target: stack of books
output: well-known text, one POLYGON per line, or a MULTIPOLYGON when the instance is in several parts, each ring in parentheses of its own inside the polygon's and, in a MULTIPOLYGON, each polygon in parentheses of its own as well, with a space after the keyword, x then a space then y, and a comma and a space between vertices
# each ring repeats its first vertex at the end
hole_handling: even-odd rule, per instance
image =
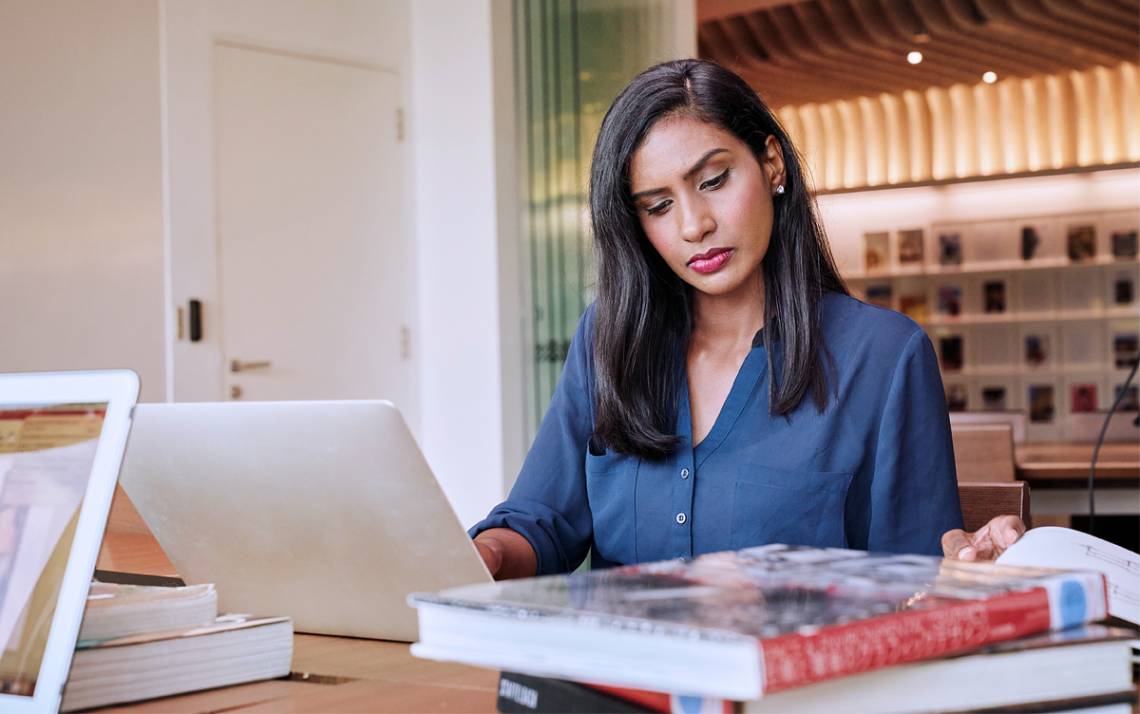
POLYGON ((705 712, 860 711, 873 712, 990 710, 1001 707, 1073 708, 1119 704, 1126 712, 1135 696, 1131 679, 1131 631, 1089 624, 1107 617, 1105 576, 1095 571, 1064 571, 953 561, 930 557, 777 545, 593 572, 469 586, 409 598, 419 611, 421 640, 411 650, 418 656, 500 669, 500 711, 666 711, 705 712))
POLYGON ((60 711, 74 711, 289 675, 292 656, 293 628, 289 617, 255 617, 240 614, 218 615, 217 594, 212 584, 175 587, 115 584, 94 582, 91 589, 60 711))

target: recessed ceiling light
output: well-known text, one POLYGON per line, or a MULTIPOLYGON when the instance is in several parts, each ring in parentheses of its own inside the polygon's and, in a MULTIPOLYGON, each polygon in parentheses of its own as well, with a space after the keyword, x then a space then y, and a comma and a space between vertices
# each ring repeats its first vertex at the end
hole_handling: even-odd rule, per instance
POLYGON ((915 65, 920 64, 923 60, 923 56, 921 52, 917 51, 910 51, 907 56, 907 60, 910 64, 915 65))
POLYGON ((984 82, 988 84, 994 84, 997 80, 997 76, 995 72, 991 71, 986 71, 982 77, 984 82))

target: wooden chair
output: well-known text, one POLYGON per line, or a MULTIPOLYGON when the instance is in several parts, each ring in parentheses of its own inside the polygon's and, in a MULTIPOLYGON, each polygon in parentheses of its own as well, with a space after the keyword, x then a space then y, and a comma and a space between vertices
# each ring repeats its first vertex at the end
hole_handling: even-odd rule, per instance
POLYGON ((1012 482, 1015 477, 1015 456, 1011 424, 961 424, 952 426, 952 434, 958 482, 962 483, 985 482, 1012 482))
POLYGON ((998 515, 1018 515, 1027 526, 1031 528, 1029 494, 1029 485, 1021 481, 1011 482, 988 482, 959 483, 958 487, 965 530, 971 532, 976 530, 998 515))

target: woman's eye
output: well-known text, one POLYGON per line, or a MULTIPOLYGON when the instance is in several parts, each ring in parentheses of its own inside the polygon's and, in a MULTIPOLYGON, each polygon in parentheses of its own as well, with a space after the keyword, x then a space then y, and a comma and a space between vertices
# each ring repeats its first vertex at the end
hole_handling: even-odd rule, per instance
POLYGON ((646 208, 646 212, 651 215, 661 215, 666 211, 671 203, 669 200, 665 200, 646 208))
POLYGON ((727 178, 729 173, 729 169, 725 169, 722 173, 700 184, 699 189, 702 190, 714 190, 720 187, 724 183, 727 178))

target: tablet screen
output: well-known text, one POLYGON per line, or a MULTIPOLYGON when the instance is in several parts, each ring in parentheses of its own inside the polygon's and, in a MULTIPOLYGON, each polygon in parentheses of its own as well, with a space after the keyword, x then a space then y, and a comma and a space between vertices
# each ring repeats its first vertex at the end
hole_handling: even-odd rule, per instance
POLYGON ((33 696, 75 532, 80 506, 88 486, 107 403, 87 404, 0 404, 0 645, 0 693, 33 696))

